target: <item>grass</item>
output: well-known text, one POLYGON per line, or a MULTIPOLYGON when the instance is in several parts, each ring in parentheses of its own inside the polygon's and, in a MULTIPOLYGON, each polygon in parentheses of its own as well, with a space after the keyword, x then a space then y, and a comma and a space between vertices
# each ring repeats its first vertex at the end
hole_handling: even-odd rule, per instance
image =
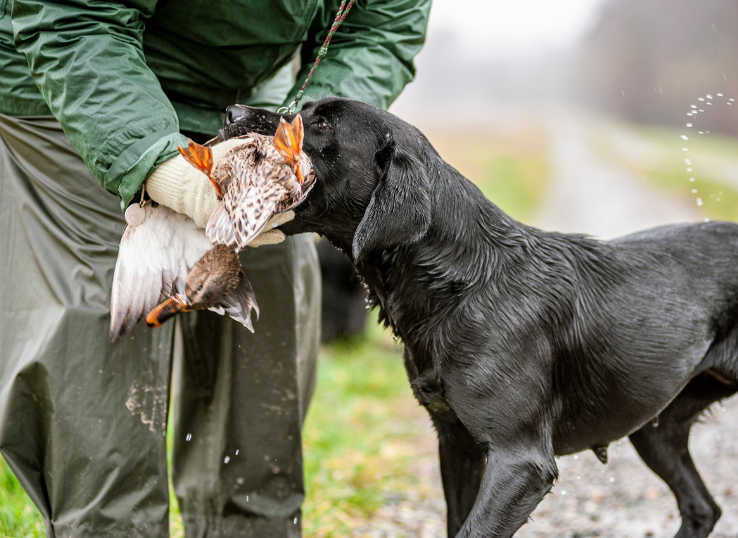
POLYGON ((597 135, 599 139, 598 148, 601 155, 610 161, 626 168, 663 192, 682 199, 687 203, 693 204, 700 216, 713 220, 738 220, 738 139, 705 133, 701 135, 693 128, 676 128, 639 126, 612 122, 612 129, 600 130, 597 135), (622 138, 623 132, 630 142, 624 146, 616 141, 622 138), (688 140, 681 139, 683 135, 688 136, 688 140), (613 132, 621 134, 613 137, 613 132))
MULTIPOLYGON (((415 501, 442 494, 426 483, 416 467, 418 458, 432 459, 435 442, 425 411, 419 408, 412 395, 402 363, 401 352, 390 336, 370 321, 365 337, 359 340, 334 344, 323 349, 318 374, 318 387, 303 430, 305 474, 307 497, 303 507, 303 527, 305 537, 322 538, 343 537, 375 517, 380 508, 411 492, 415 501)), ((428 134, 443 157, 479 186, 486 195, 515 218, 523 220, 531 216, 539 206, 548 175, 547 158, 547 139, 542 129, 526 127, 515 133, 452 133, 445 131, 428 134)), ((45 536, 44 526, 39 513, 0 457, 0 538, 36 538, 45 536)), ((172 537, 181 538, 184 534, 176 500, 170 490, 170 529, 172 537)))
POLYGON ((548 148, 548 136, 545 130, 537 125, 524 125, 513 131, 476 132, 467 130, 457 133, 450 131, 427 131, 426 135, 443 158, 479 187, 483 194, 516 220, 524 221, 532 217, 540 207, 549 175, 548 148))
POLYGON ((366 338, 362 341, 333 345, 327 349, 321 359, 318 387, 306 424, 304 435, 307 498, 304 508, 304 526, 306 537, 347 536, 352 528, 369 519, 386 501, 387 495, 418 487, 418 477, 408 471, 411 461, 415 457, 414 440, 429 428, 425 415, 413 398, 402 363, 399 347, 374 323, 370 323, 366 338))
POLYGON ((39 512, 18 482, 16 477, 0 455, 0 538, 39 538, 45 536, 45 527, 39 512))

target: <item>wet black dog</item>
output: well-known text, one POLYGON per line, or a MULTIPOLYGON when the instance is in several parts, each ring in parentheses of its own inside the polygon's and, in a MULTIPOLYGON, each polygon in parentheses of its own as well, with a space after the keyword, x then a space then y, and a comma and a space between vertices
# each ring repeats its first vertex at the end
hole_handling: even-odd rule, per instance
MULTIPOLYGON (((557 476, 556 456, 592 448, 604 461, 608 443, 628 435, 643 459, 674 491, 683 520, 677 537, 706 537, 721 514, 689 456, 687 441, 692 422, 707 406, 738 391, 738 224, 719 222, 661 227, 605 243, 578 235, 543 232, 512 220, 442 159, 419 131, 388 113, 351 100, 328 99, 308 104, 302 112, 305 125, 305 148, 315 167, 318 183, 305 203, 296 209, 296 218, 282 228, 287 233, 318 232, 350 255, 383 319, 405 343, 405 364, 417 399, 427 408, 438 432, 443 483, 448 507, 448 535, 483 538, 512 536, 547 493, 557 476)), ((273 135, 279 115, 245 107, 230 107, 224 133, 228 137, 254 131, 273 135)))

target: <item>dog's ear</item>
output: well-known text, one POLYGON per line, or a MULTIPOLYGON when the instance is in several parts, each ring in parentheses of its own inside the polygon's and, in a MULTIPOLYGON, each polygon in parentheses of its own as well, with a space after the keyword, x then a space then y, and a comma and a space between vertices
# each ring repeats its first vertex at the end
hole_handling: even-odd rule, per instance
POLYGON ((365 255, 374 250, 413 243, 423 237, 431 224, 431 193, 426 167, 417 156, 398 147, 394 140, 388 140, 387 144, 376 154, 376 161, 380 176, 364 215, 355 232, 352 248, 355 264, 365 255))

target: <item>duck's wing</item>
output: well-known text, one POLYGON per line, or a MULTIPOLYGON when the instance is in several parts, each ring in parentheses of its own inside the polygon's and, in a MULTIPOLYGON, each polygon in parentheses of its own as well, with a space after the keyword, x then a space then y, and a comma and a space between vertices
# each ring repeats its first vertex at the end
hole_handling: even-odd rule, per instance
POLYGON ((239 286, 222 301, 221 306, 229 316, 243 325, 253 333, 254 329, 251 319, 251 310, 255 310, 257 321, 259 316, 259 309, 253 289, 244 272, 242 270, 239 275, 239 286))
POLYGON ((127 226, 122 237, 114 274, 111 298, 111 319, 109 335, 111 342, 128 332, 155 307, 161 298, 171 295, 175 291, 184 294, 187 272, 212 246, 205 235, 192 220, 163 206, 153 207, 149 205, 146 209, 146 219, 137 227, 127 226))

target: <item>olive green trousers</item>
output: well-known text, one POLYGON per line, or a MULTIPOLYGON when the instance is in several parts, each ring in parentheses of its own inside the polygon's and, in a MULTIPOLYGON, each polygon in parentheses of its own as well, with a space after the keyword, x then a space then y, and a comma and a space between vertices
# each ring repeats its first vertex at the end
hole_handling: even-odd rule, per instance
POLYGON ((262 311, 253 334, 229 318, 208 312, 180 315, 182 355, 173 362, 174 323, 152 331, 143 324, 113 344, 108 341, 109 295, 123 222, 118 199, 100 187, 53 117, 15 118, 0 115, 0 451, 44 517, 49 537, 163 537, 168 535, 168 495, 166 437, 169 403, 173 398, 174 426, 172 477, 188 537, 296 537, 300 535, 300 508, 304 495, 300 430, 313 387, 319 338, 320 298, 319 268, 311 236, 300 236, 246 252, 241 259, 262 311))

